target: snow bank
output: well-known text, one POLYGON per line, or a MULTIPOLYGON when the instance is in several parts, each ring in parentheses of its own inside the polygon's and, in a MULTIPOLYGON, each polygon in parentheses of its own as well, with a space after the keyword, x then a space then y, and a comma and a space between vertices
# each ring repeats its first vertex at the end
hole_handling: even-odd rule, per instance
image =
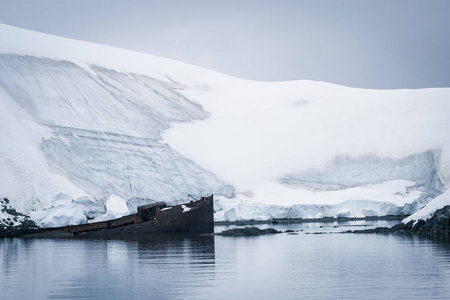
POLYGON ((427 192, 423 192, 413 189, 415 182, 398 180, 384 183, 330 191, 312 191, 307 189, 297 188, 293 190, 287 190, 280 185, 276 186, 267 185, 262 189, 263 195, 256 194, 250 197, 240 194, 231 199, 216 196, 215 209, 215 220, 222 221, 258 220, 277 218, 311 218, 334 217, 353 217, 399 215, 406 215, 415 212, 426 204, 429 200, 427 192))

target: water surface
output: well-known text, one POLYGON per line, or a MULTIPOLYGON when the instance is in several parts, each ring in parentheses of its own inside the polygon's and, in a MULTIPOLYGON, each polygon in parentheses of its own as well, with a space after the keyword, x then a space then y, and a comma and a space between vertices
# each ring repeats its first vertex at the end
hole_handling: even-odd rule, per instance
MULTIPOLYGON (((340 299, 447 299, 450 294, 450 242, 443 240, 434 240, 412 236, 364 234, 343 234, 329 233, 351 229, 369 228, 393 224, 386 221, 357 222, 341 223, 312 223, 271 225, 280 230, 295 229, 298 234, 283 234, 254 237, 199 236, 183 238, 161 238, 134 240, 70 240, 9 238, 0 240, 0 283, 1 299, 257 299, 340 299), (328 234, 305 234, 305 233, 327 232, 328 234)), ((217 232, 231 227, 216 226, 217 232)), ((270 225, 257 225, 264 228, 270 225)))

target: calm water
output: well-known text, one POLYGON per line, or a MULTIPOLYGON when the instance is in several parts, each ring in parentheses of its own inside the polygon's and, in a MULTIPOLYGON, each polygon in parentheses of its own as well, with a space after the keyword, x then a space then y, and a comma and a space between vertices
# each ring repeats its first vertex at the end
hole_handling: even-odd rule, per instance
MULTIPOLYGON (((0 239, 0 299, 331 299, 450 299, 450 242, 415 237, 362 234, 305 234, 305 232, 330 232, 392 224, 379 222, 316 223, 271 226, 281 230, 291 229, 302 230, 296 235, 283 234, 255 237, 225 237, 215 236, 144 240, 96 240, 0 239)), ((229 227, 217 227, 216 232, 229 227)))

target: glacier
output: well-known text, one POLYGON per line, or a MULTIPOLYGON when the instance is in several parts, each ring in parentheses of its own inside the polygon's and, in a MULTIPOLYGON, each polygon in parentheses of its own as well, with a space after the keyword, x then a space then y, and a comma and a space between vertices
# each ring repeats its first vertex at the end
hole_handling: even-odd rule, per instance
MULTIPOLYGON (((50 134, 40 140, 38 150, 48 164, 45 169, 34 169, 30 175, 21 172, 7 185, 14 187, 16 181, 29 180, 32 186, 36 178, 48 172, 59 175, 81 190, 81 195, 74 196, 63 189, 42 194, 23 185, 22 197, 33 201, 32 208, 17 206, 29 212, 41 226, 57 226, 61 224, 78 224, 107 213, 115 217, 119 216, 106 210, 107 201, 113 195, 125 200, 136 198, 163 199, 171 201, 183 198, 188 194, 200 195, 216 193, 231 196, 233 192, 232 187, 219 181, 214 175, 198 167, 195 163, 179 154, 162 141, 159 133, 170 126, 171 122, 185 122, 195 119, 203 119, 208 115, 200 105, 179 94, 176 85, 139 75, 131 75, 97 67, 90 69, 98 76, 94 76, 71 62, 8 54, 0 56, 0 82, 5 94, 14 99, 19 107, 30 119, 48 130, 50 134)), ((12 152, 20 146, 20 136, 14 137, 16 129, 11 127, 9 131, 11 135, 4 136, 3 141, 12 152)), ((13 174, 17 164, 4 164, 3 174, 13 174)), ((1 193, 15 200, 12 192, 6 191, 1 193)), ((5 107, 14 108, 6 102, 5 107)))
POLYGON ((352 88, 305 80, 286 82, 258 82, 245 80, 175 61, 140 53, 47 35, 0 24, 0 198, 7 198, 12 207, 29 215, 39 226, 48 227, 77 224, 118 217, 136 211, 136 206, 157 201, 176 202, 187 199, 187 195, 202 196, 215 193, 215 220, 220 221, 281 218, 351 217, 412 214, 423 219, 441 206, 450 204, 447 189, 450 178, 450 117, 450 88, 407 90, 373 90, 352 88))

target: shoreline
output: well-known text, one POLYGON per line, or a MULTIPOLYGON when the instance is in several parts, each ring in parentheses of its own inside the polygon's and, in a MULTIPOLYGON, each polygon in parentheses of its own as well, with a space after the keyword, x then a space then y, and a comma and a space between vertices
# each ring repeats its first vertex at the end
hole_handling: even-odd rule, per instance
POLYGON ((267 224, 279 224, 302 223, 318 223, 322 222, 324 223, 337 222, 360 221, 395 220, 399 220, 399 222, 410 215, 388 215, 384 216, 379 216, 357 217, 335 217, 313 218, 293 218, 279 219, 257 220, 251 220, 229 221, 215 221, 214 226, 239 225, 244 225, 267 224))

